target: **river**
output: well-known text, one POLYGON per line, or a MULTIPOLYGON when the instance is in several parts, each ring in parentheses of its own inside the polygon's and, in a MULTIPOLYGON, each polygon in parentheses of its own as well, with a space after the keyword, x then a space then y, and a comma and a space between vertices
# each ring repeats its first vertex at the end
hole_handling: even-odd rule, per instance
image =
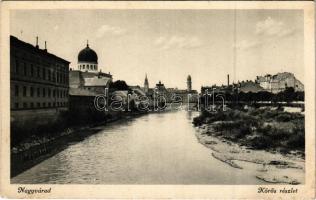
POLYGON ((195 135, 196 130, 192 123, 192 118, 199 113, 192 111, 180 110, 160 113, 153 113, 127 120, 115 122, 103 127, 101 131, 84 139, 83 141, 73 144, 64 150, 11 179, 11 183, 22 183, 81 184, 231 184, 262 184, 263 182, 255 178, 256 171, 236 169, 212 157, 212 151, 199 143, 195 135))

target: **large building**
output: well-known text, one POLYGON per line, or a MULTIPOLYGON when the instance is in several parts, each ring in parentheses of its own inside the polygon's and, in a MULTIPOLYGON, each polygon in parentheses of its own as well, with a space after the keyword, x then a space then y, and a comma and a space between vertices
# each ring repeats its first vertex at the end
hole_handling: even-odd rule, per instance
POLYGON ((89 47, 88 43, 87 46, 79 52, 78 57, 77 69, 75 70, 71 70, 69 74, 70 83, 69 84, 70 88, 78 90, 88 90, 95 93, 96 94, 104 94, 105 88, 109 88, 109 85, 112 81, 112 75, 109 73, 105 73, 100 70, 99 71, 98 62, 98 57, 95 51, 89 47))
POLYGON ((278 73, 274 75, 266 74, 268 75, 262 76, 257 76, 255 82, 257 83, 267 91, 274 93, 277 93, 283 91, 287 88, 291 87, 294 88, 295 91, 304 91, 304 86, 299 80, 295 78, 294 74, 287 72, 281 72, 283 73, 278 73))
POLYGON ((31 44, 24 42, 13 36, 10 36, 10 88, 11 92, 10 96, 11 122, 15 125, 23 127, 25 125, 31 126, 39 123, 44 124, 49 121, 53 121, 57 117, 59 112, 68 110, 68 99, 69 77, 69 62, 55 55, 48 52, 46 48, 46 41, 44 49, 40 49, 38 43, 38 38, 35 46, 31 44))

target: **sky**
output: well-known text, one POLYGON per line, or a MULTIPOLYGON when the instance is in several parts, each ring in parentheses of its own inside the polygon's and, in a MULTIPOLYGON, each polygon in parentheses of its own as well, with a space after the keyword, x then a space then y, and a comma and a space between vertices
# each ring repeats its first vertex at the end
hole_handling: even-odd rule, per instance
POLYGON ((47 47, 48 51, 71 62, 70 67, 77 70, 77 55, 81 49, 85 48, 88 39, 89 45, 98 55, 99 70, 112 73, 114 80, 124 80, 130 85, 143 85, 146 72, 150 87, 154 87, 159 80, 167 87, 176 87, 180 89, 185 89, 187 76, 191 75, 193 89, 200 90, 201 86, 227 84, 227 74, 230 74, 230 81, 253 80, 259 75, 270 74, 281 72, 291 72, 304 83, 304 41, 303 12, 299 10, 164 10, 67 10, 60 9, 56 10, 16 10, 11 12, 10 19, 10 33, 22 40, 35 45, 36 37, 38 35, 40 48, 44 48, 44 41, 47 41, 47 47))

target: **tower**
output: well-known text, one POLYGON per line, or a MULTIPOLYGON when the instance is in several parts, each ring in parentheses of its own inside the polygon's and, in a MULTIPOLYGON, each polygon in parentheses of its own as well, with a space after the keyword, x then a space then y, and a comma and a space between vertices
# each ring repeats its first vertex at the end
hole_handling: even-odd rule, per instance
POLYGON ((146 73, 144 84, 144 92, 147 93, 148 93, 149 88, 148 77, 147 79, 147 75, 146 73))
POLYGON ((227 74, 227 86, 229 86, 230 82, 229 78, 229 74, 227 74))
POLYGON ((192 84, 191 77, 192 76, 188 75, 187 80, 187 90, 190 92, 192 89, 192 84))

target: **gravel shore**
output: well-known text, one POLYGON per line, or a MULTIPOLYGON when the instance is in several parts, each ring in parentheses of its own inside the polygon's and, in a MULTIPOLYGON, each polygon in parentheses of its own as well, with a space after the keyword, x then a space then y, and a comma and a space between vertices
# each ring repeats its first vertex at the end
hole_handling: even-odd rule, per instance
POLYGON ((205 124, 197 127, 196 135, 200 143, 211 149, 213 157, 226 163, 233 167, 241 169, 241 170, 254 169, 257 171, 256 177, 269 183, 286 184, 304 184, 305 178, 305 160, 299 154, 295 152, 291 152, 291 154, 283 155, 277 152, 270 152, 262 150, 254 150, 230 141, 226 140, 217 134, 215 137, 214 131, 211 124, 205 124))

